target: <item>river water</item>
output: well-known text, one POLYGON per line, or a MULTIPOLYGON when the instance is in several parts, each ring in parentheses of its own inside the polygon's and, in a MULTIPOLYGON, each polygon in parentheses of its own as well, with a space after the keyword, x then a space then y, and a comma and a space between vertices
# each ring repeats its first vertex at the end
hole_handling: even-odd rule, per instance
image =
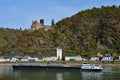
POLYGON ((27 71, 29 70, 25 71, 19 70, 15 71, 11 69, 13 68, 10 66, 0 66, 0 80, 120 80, 120 68, 114 68, 108 67, 104 68, 104 70, 100 72, 91 72, 75 71, 71 71, 69 70, 70 71, 61 70, 63 71, 59 70, 31 70, 27 71))

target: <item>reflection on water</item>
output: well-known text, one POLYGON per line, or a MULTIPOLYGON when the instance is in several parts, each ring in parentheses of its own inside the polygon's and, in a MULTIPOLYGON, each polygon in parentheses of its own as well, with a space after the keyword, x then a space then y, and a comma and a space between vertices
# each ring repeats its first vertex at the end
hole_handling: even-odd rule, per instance
POLYGON ((103 72, 82 72, 82 80, 101 80, 102 78, 103 72))
POLYGON ((62 73, 57 73, 56 76, 56 80, 63 80, 63 76, 62 73))
POLYGON ((55 71, 49 70, 50 71, 44 70, 41 70, 37 71, 15 71, 13 72, 14 76, 14 77, 21 78, 23 78, 19 80, 81 80, 81 72, 79 71, 75 72, 77 71, 63 71, 53 70, 55 71))
POLYGON ((9 66, 0 66, 0 74, 6 73, 10 73, 12 70, 13 69, 9 66))
POLYGON ((103 71, 112 71, 112 67, 105 67, 103 71))
POLYGON ((56 70, 43 70, 33 71, 35 70, 31 71, 32 70, 28 71, 23 71, 21 70, 15 71, 14 72, 10 66, 0 66, 0 80, 120 80, 120 69, 113 69, 109 67, 104 69, 102 72, 88 72, 72 71, 65 71, 63 70, 64 71, 56 70))
POLYGON ((119 77, 120 73, 120 68, 114 69, 111 67, 105 67, 103 71, 99 72, 81 72, 82 74, 82 80, 120 80, 120 75, 119 77))

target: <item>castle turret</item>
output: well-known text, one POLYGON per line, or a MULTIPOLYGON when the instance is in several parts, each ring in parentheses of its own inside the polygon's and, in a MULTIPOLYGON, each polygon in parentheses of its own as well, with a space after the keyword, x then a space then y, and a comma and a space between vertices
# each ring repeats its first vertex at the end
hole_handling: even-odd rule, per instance
POLYGON ((40 24, 44 26, 44 19, 40 19, 40 24))

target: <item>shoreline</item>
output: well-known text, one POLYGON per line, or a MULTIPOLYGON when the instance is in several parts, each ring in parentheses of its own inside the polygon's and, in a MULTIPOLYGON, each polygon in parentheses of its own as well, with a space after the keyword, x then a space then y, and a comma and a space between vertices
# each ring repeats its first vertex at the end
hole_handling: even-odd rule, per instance
MULTIPOLYGON (((81 66, 81 62, 77 63, 79 62, 75 63, 71 63, 67 62, 65 63, 51 62, 0 62, 0 66, 11 66, 15 64, 19 64, 32 65, 64 65, 77 66, 81 66)), ((120 67, 120 62, 118 63, 97 63, 100 64, 104 67, 120 67)), ((92 64, 94 64, 93 62, 92 64)))

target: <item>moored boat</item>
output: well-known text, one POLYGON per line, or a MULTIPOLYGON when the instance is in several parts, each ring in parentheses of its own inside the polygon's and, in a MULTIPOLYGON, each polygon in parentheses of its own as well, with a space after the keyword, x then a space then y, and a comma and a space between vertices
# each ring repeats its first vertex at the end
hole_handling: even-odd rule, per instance
POLYGON ((44 64, 46 65, 42 64, 15 64, 13 65, 12 66, 13 70, 55 70, 53 69, 60 70, 74 70, 78 71, 82 68, 79 66, 74 66, 62 64, 56 65, 58 64, 44 64))
POLYGON ((103 67, 99 64, 95 64, 83 63, 81 67, 81 70, 92 71, 102 71, 103 69, 103 67))

